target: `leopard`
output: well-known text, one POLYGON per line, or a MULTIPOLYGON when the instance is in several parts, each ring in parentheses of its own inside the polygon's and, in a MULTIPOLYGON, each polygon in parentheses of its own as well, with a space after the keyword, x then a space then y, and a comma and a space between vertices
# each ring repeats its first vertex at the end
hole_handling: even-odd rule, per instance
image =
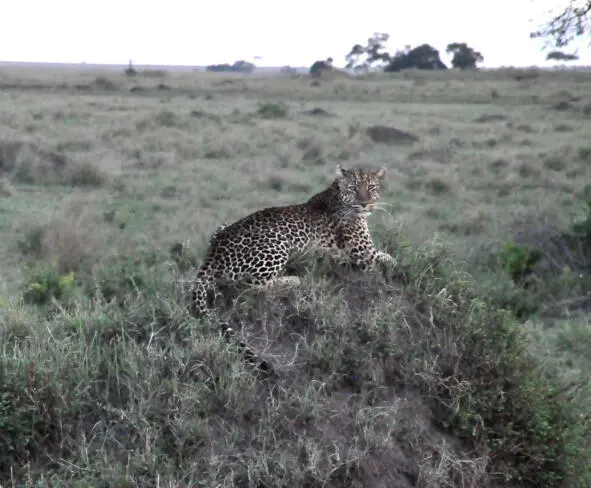
POLYGON ((329 186, 303 203, 265 208, 250 214, 232 223, 223 223, 214 232, 209 241, 205 257, 191 285, 190 294, 190 306, 194 315, 213 318, 214 314, 208 303, 209 292, 217 293, 220 283, 238 283, 249 284, 262 288, 271 288, 282 285, 298 286, 301 282, 298 276, 284 276, 286 266, 293 255, 314 248, 324 252, 339 251, 356 269, 369 270, 379 263, 395 267, 397 263, 391 255, 375 248, 369 229, 367 219, 377 207, 386 173, 386 168, 372 169, 357 167, 346 169, 337 164, 335 179, 329 186))
MULTIPOLYGON (((280 285, 299 285, 302 281, 296 276, 283 276, 290 258, 296 253, 315 248, 325 252, 340 251, 355 268, 366 270, 380 263, 395 267, 398 262, 389 254, 375 248, 366 220, 378 206, 382 185, 386 175, 386 168, 366 169, 358 167, 346 169, 337 164, 336 178, 327 188, 313 196, 303 203, 262 209, 232 223, 225 222, 219 225, 208 241, 206 255, 190 287, 190 308, 193 315, 215 319, 214 310, 208 306, 208 292, 217 293, 219 285, 223 283, 247 283, 264 288, 270 288, 280 285)), ((222 336, 229 341, 234 341, 246 360, 267 376, 275 375, 273 365, 260 357, 243 341, 236 338, 236 331, 223 321, 221 327, 222 336)))

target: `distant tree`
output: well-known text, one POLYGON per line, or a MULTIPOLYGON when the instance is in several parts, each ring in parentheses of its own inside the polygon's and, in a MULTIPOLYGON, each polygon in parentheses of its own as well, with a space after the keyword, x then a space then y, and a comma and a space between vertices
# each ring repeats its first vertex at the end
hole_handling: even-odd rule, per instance
POLYGON ((357 69, 361 70, 366 68, 366 61, 361 59, 366 52, 365 47, 360 44, 355 44, 351 50, 346 56, 345 58, 347 62, 346 68, 351 69, 357 69))
POLYGON ((287 66, 284 66, 280 69, 280 73, 284 75, 292 76, 297 74, 297 70, 288 65, 285 65, 287 66))
POLYGON ((319 60, 313 63, 309 70, 309 74, 315 77, 319 77, 324 72, 332 71, 333 67, 332 65, 333 61, 333 57, 330 57, 325 60, 319 60))
POLYGON ((132 60, 129 60, 128 66, 124 71, 125 75, 130 76, 135 76, 137 75, 137 71, 133 66, 132 60))
POLYGON ((406 69, 413 68, 427 70, 444 70, 448 68, 440 59, 439 51, 428 44, 423 44, 412 49, 407 45, 404 50, 396 52, 384 69, 385 72, 397 72, 406 69))
POLYGON ((575 54, 565 53, 561 51, 552 51, 546 55, 546 60, 567 61, 571 61, 578 60, 579 56, 575 54))
POLYGON ((548 21, 538 30, 530 33, 530 38, 541 38, 545 39, 558 48, 564 47, 577 37, 588 35, 591 31, 591 0, 570 0, 567 6, 558 14, 553 17, 548 21))
POLYGON ((206 71, 215 72, 227 72, 231 71, 231 65, 227 63, 222 63, 224 64, 215 64, 209 65, 206 67, 206 71))
POLYGON ((453 55, 451 63, 454 68, 467 69, 472 69, 476 68, 477 63, 482 62, 484 59, 480 52, 474 50, 465 43, 454 43, 456 42, 448 44, 446 51, 453 55))
POLYGON ((256 66, 252 63, 242 60, 240 60, 231 65, 227 63, 209 65, 206 67, 206 71, 215 72, 235 72, 250 73, 255 70, 256 66))
POLYGON ((356 70, 366 70, 373 64, 377 62, 390 62, 390 56, 388 52, 384 51, 385 47, 385 44, 389 38, 389 34, 376 32, 368 39, 366 45, 355 44, 351 50, 346 56, 347 63, 346 67, 355 69, 356 70))
POLYGON ((244 60, 240 60, 235 62, 232 66, 232 71, 243 72, 248 73, 252 73, 256 68, 255 64, 248 62, 244 60))

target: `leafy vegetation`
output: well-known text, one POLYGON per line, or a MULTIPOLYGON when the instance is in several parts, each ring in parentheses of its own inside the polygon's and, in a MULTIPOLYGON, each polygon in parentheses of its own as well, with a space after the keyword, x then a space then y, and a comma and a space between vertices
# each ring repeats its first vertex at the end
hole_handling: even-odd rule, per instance
POLYGON ((476 68, 477 63, 483 62, 484 58, 480 52, 474 50, 465 43, 450 43, 447 47, 446 51, 453 55, 451 63, 454 68, 467 69, 471 69, 476 68))
POLYGON ((555 15, 537 30, 530 34, 532 38, 543 38, 553 43, 558 49, 566 46, 577 37, 588 35, 591 24, 591 1, 587 0, 576 0, 568 3, 559 13, 555 15))

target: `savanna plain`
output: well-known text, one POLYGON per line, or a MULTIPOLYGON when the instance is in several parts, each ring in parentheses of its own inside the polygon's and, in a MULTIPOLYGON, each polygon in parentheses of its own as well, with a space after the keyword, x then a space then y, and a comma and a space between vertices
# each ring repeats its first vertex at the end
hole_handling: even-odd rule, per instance
POLYGON ((140 70, 132 77, 122 72, 11 67, 0 70, 0 486, 9 487, 590 487, 591 251, 591 74, 573 71, 504 70, 475 72, 405 72, 389 75, 256 76, 140 70), (274 375, 261 375, 215 325, 190 315, 183 294, 217 226, 265 207, 304 202, 334 180, 336 165, 388 168, 379 208, 368 220, 376 245, 398 259, 397 270, 358 272, 313 252, 295 257, 289 269, 303 280, 300 287, 264 292, 250 289, 230 290, 217 302, 218 312, 257 353, 274 365, 274 375))

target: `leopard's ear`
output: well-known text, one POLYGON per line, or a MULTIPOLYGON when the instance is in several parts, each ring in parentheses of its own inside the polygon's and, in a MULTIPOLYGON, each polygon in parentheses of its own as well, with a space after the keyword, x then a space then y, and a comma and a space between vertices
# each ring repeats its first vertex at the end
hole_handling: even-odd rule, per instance
POLYGON ((340 164, 337 164, 336 167, 336 174, 337 178, 341 178, 345 177, 346 173, 346 170, 343 169, 340 164))
POLYGON ((375 176, 382 180, 384 179, 387 172, 387 170, 385 167, 381 167, 380 169, 375 172, 375 176))

